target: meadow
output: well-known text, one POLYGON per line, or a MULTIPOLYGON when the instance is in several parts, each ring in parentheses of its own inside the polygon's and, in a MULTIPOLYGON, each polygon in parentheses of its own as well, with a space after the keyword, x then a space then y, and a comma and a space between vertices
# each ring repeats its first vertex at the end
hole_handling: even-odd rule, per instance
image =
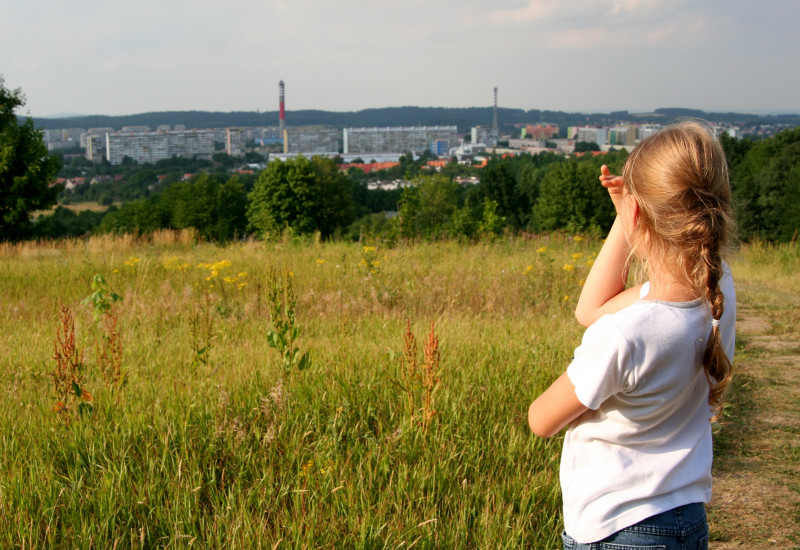
MULTIPOLYGON (((559 437, 545 440, 532 436, 525 421, 529 402, 564 370, 582 333, 572 314, 583 280, 602 241, 577 234, 507 237, 484 243, 433 242, 385 246, 381 243, 350 243, 286 238, 273 242, 249 241, 222 246, 198 242, 190 232, 160 232, 143 238, 106 236, 33 244, 0 244, 0 288, 3 335, 0 364, 0 547, 128 548, 183 547, 220 548, 554 548, 560 546, 559 437)), ((800 256, 796 244, 743 246, 732 262, 735 275, 795 293, 800 256)))

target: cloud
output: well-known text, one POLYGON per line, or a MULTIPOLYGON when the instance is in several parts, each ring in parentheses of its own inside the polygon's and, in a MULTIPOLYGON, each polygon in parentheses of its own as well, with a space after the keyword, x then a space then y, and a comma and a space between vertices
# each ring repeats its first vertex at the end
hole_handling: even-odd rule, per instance
POLYGON ((669 5, 663 0, 574 0, 567 2, 560 0, 525 0, 522 4, 507 8, 498 8, 491 12, 488 20, 495 25, 518 25, 542 22, 550 24, 576 20, 589 21, 605 20, 609 18, 642 19, 650 19, 655 15, 674 8, 681 0, 675 0, 669 5))
POLYGON ((490 22, 496 25, 519 24, 545 20, 559 11, 559 7, 563 12, 563 7, 560 2, 553 0, 529 0, 526 6, 510 9, 502 9, 494 11, 489 18, 490 22))
POLYGON ((630 13, 651 13, 660 7, 664 2, 661 0, 614 0, 611 4, 611 13, 615 15, 630 13))

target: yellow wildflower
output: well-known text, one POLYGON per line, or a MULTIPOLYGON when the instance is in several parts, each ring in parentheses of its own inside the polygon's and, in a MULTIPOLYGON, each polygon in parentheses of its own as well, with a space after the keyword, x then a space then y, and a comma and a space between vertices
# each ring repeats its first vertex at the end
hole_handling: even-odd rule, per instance
POLYGON ((300 475, 300 477, 304 477, 308 475, 308 471, 313 467, 313 460, 309 460, 309 461, 301 466, 300 475))
POLYGON ((575 266, 571 264, 565 264, 562 269, 569 272, 574 270, 575 268, 575 266))
POLYGON ((547 252, 547 248, 545 247, 541 247, 537 249, 537 253, 542 254, 546 253, 547 252))
POLYGON ((181 263, 179 258, 173 256, 162 260, 162 267, 167 270, 171 270, 180 271, 184 272, 192 266, 188 263, 181 263))
POLYGON ((326 260, 324 259, 318 258, 317 260, 316 258, 316 263, 320 265, 325 263, 326 260))
POLYGON ((532 271, 533 267, 532 265, 527 265, 526 270, 528 272, 532 271))
POLYGON ((212 263, 201 263, 197 265, 197 268, 206 269, 210 272, 208 277, 206 277, 206 280, 210 280, 215 278, 219 276, 220 272, 226 268, 232 265, 229 260, 222 260, 212 263))
POLYGON ((583 257, 583 253, 573 253, 571 256, 573 260, 573 261, 577 261, 579 259, 583 257))
POLYGON ((574 242, 581 242, 583 239, 583 237, 579 236, 574 236, 573 239, 574 242))
POLYGON ((563 299, 564 302, 567 302, 569 299, 569 295, 565 295, 563 299))

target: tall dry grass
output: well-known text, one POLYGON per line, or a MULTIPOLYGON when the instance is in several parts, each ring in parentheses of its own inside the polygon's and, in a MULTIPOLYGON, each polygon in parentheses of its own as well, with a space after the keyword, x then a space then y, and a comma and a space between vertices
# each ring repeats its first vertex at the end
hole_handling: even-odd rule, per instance
MULTIPOLYGON (((0 368, 0 547, 285 547, 552 548, 559 545, 560 500, 557 480, 560 440, 540 440, 529 434, 525 415, 528 403, 564 369, 582 333, 571 314, 599 241, 557 235, 502 239, 490 244, 424 243, 394 247, 309 241, 243 242, 222 246, 197 242, 192 233, 164 233, 143 237, 105 237, 33 244, 0 245, 0 320, 4 329, 0 368), (76 345, 84 351, 82 388, 91 394, 93 412, 65 425, 52 410, 53 347, 61 302, 74 311, 76 345), (301 348, 310 352, 311 366, 286 377, 280 356, 266 342, 271 323, 268 299, 271 270, 292 273, 301 348), (104 383, 97 342, 103 334, 84 299, 97 272, 122 299, 114 305, 125 382, 118 389, 104 383), (402 387, 405 331, 427 334, 434 323, 436 366, 411 400, 402 387)), ((787 276, 776 284, 793 290, 797 250, 744 248, 731 265, 751 281, 787 262, 787 276)))

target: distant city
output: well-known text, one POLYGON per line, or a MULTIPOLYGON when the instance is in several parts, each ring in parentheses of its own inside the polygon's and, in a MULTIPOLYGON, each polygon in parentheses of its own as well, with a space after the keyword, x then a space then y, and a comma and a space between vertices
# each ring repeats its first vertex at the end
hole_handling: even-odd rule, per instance
MULTIPOLYGON (((231 126, 208 128, 188 128, 182 124, 160 124, 154 128, 148 125, 86 128, 47 128, 42 131, 49 151, 61 151, 68 155, 83 155, 92 162, 119 165, 127 158, 141 164, 177 157, 210 159, 214 154, 223 151, 232 157, 241 158, 249 152, 260 153, 266 161, 284 159, 301 154, 339 157, 345 162, 368 156, 371 162, 390 162, 409 152, 416 156, 426 153, 438 158, 455 159, 460 162, 473 162, 476 156, 486 155, 552 152, 570 156, 581 141, 592 145, 593 150, 630 149, 640 140, 657 131, 663 124, 652 120, 679 118, 682 111, 694 117, 707 114, 688 110, 667 110, 649 115, 632 115, 626 112, 590 115, 540 112, 530 113, 541 120, 524 122, 525 111, 498 109, 496 87, 494 91, 494 106, 490 109, 473 109, 473 117, 491 113, 491 121, 459 131, 457 124, 378 125, 367 127, 338 127, 325 123, 293 126, 285 108, 285 88, 282 80, 279 84, 277 124, 264 126, 231 126), (549 114, 562 120, 544 121, 540 118, 549 114), (583 118, 586 124, 569 124, 583 118), (644 119, 648 122, 637 122, 630 119, 644 119)), ((723 120, 711 120, 719 133, 724 132, 733 137, 766 137, 800 123, 800 117, 792 116, 774 118, 729 114, 709 117, 723 120)), ((304 121, 315 115, 325 119, 326 112, 303 112, 304 121)), ((372 121, 379 122, 381 110, 374 110, 372 121)), ((397 121, 397 110, 391 110, 392 120, 397 121)), ((175 113, 163 113, 164 119, 174 117, 175 113)), ((148 113, 149 120, 159 113, 148 113)), ((423 108, 413 112, 419 117, 423 108)), ((451 110, 440 109, 447 116, 451 110)))

